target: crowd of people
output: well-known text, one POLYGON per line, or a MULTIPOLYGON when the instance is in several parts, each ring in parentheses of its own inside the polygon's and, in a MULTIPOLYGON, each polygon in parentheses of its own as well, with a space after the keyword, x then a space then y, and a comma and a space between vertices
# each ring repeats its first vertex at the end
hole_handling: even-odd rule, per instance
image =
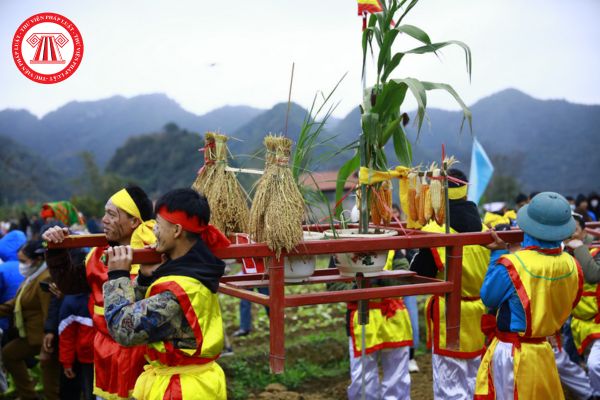
MULTIPOLYGON (((210 224, 210 209, 205 198, 191 189, 176 189, 165 194, 153 204, 141 187, 127 186, 108 198, 101 223, 86 221, 69 202, 44 203, 38 215, 0 224, 0 321, 3 369, 0 375, 0 391, 14 390, 22 400, 38 398, 35 376, 46 399, 164 399, 226 399, 226 378, 217 361, 226 346, 217 290, 226 265, 212 251, 230 245, 229 239, 210 224), (68 236, 101 230, 108 243, 95 248, 49 249, 43 243, 62 243, 68 236), (150 246, 162 254, 162 262, 154 265, 133 265, 134 250, 150 246)), ((600 219, 599 195, 594 194, 572 198, 549 192, 518 195, 511 210, 503 203, 490 205, 482 219, 476 204, 466 200, 466 177, 460 170, 451 170, 449 220, 451 233, 492 231, 493 241, 487 245, 470 245, 463 248, 460 338, 457 349, 446 344, 445 296, 429 295, 424 308, 428 347, 432 352, 433 390, 435 399, 459 399, 562 398, 562 384, 580 399, 600 398, 600 289, 600 249, 591 246, 593 238, 586 233, 586 223, 600 219), (521 244, 506 243, 494 232, 517 227, 525 232, 521 244)), ((347 322, 351 380, 347 398, 360 399, 364 389, 367 399, 410 399, 410 372, 419 371, 413 355, 418 343, 418 312, 415 297, 369 300, 364 338, 358 303, 348 303, 347 322)), ((444 247, 390 251, 386 269, 409 269, 422 276, 443 278, 446 259, 444 247)), ((246 336, 251 330, 249 306, 244 304, 242 324, 233 336, 246 336)), ((421 230, 434 233, 445 232, 445 228, 432 221, 421 230)), ((395 284, 379 279, 374 285, 395 284)), ((330 290, 350 288, 331 284, 330 290)))

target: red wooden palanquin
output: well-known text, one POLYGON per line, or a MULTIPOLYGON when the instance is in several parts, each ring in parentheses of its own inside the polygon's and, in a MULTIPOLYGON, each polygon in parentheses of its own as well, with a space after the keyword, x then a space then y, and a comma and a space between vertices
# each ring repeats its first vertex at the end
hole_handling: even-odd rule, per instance
MULTIPOLYGON (((449 346, 457 347, 459 338, 462 261, 462 248, 466 245, 484 245, 493 241, 491 233, 429 234, 418 231, 396 228, 401 236, 376 239, 343 239, 302 242, 293 252, 283 253, 278 260, 265 244, 234 245, 216 252, 217 256, 223 259, 250 257, 266 257, 269 275, 255 274, 228 276, 222 277, 219 292, 270 307, 270 365, 272 373, 280 373, 284 372, 285 352, 284 314, 285 308, 320 304, 374 299, 383 297, 404 296, 427 294, 445 294, 447 302, 447 342, 449 346), (357 289, 337 291, 321 291, 305 294, 285 294, 284 269, 284 255, 311 255, 355 252, 360 253, 393 249, 425 248, 426 247, 447 247, 447 281, 419 276, 410 271, 384 271, 374 277, 356 279, 394 278, 398 280, 398 285, 382 287, 368 287, 357 289), (270 295, 264 295, 247 289, 268 285, 270 295)), ((301 284, 317 284, 342 281, 351 282, 354 278, 340 276, 338 269, 318 269, 312 277, 301 284)), ((504 241, 513 243, 522 241, 523 235, 520 230, 497 232, 504 241)), ((328 226, 322 226, 318 228, 327 230, 328 226)))

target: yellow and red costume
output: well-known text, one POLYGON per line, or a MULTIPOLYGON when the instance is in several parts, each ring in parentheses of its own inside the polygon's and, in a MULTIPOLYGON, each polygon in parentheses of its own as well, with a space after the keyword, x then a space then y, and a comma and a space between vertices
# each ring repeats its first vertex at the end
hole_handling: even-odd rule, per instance
MULTIPOLYGON (((433 295, 428 298, 426 305, 427 347, 432 348, 434 354, 451 357, 469 359, 483 355, 485 338, 481 330, 481 318, 485 311, 485 307, 480 298, 479 293, 490 259, 490 250, 482 246, 477 245, 463 246, 463 264, 461 286, 461 308, 459 348, 457 350, 449 349, 446 345, 445 300, 444 296, 433 295)), ((437 279, 444 279, 445 257, 445 247, 430 249, 438 269, 437 279)), ((445 232, 445 227, 431 222, 421 229, 426 232, 441 233, 445 232)), ((457 233, 452 227, 450 233, 457 233)))
MULTIPOLYGON (((107 329, 104 313, 103 285, 107 280, 107 267, 103 259, 103 255, 108 246, 92 248, 87 255, 83 267, 72 259, 66 250, 56 249, 48 250, 46 255, 48 267, 54 281, 62 292, 66 294, 75 294, 90 291, 89 309, 93 319, 95 332, 94 345, 94 394, 108 400, 129 399, 138 376, 143 370, 145 363, 144 346, 130 347, 124 347, 117 343, 110 335, 107 329)), ((111 197, 110 201, 121 210, 143 222, 134 230, 130 241, 132 248, 142 248, 146 245, 154 243, 155 239, 152 230, 155 220, 143 221, 136 203, 129 194, 126 189, 122 189, 111 197)), ((132 269, 131 277, 136 277, 138 267, 132 269)))
MULTIPOLYGON (((518 301, 524 313, 524 325, 521 331, 497 330, 482 360, 476 383, 475 399, 518 398, 528 399, 563 398, 563 393, 554 359, 554 353, 546 338, 553 335, 559 330, 580 297, 583 283, 583 277, 581 269, 574 258, 566 253, 561 252, 560 248, 548 249, 536 247, 527 247, 515 254, 502 256, 489 272, 507 274, 512 285, 512 292, 518 296, 518 301)), ((487 278, 481 293, 485 300, 484 292, 488 286, 494 286, 493 280, 487 278)), ((487 304, 496 308, 499 304, 487 304)), ((507 302, 499 305, 506 306, 507 302)))
POLYGON ((193 330, 197 346, 192 349, 175 348, 172 341, 153 342, 147 345, 147 354, 149 364, 139 378, 133 396, 137 399, 161 400, 166 398, 173 399, 226 399, 225 376, 220 366, 215 362, 223 348, 223 329, 220 309, 217 296, 196 279, 183 276, 167 276, 157 280, 147 290, 146 298, 168 291, 174 293, 188 323, 193 330))

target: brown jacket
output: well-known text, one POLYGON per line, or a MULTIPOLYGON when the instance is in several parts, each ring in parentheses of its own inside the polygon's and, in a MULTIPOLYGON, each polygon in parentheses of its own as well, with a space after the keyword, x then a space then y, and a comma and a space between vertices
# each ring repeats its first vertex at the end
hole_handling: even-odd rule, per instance
POLYGON ((42 291, 38 282, 45 281, 50 281, 50 275, 48 270, 44 271, 25 286, 20 287, 15 297, 4 304, 0 304, 0 317, 12 316, 14 312, 15 302, 21 291, 24 291, 21 300, 21 306, 26 334, 26 338, 29 344, 33 346, 42 344, 44 333, 44 324, 47 317, 49 304, 51 295, 47 292, 42 291))

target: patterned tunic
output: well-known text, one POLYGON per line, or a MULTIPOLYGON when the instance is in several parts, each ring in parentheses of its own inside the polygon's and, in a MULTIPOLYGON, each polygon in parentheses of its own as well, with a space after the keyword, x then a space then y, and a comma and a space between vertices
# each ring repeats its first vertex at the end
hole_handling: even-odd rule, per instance
POLYGON ((109 279, 103 286, 105 306, 105 316, 111 336, 122 345, 130 346, 167 340, 172 340, 176 348, 196 348, 196 343, 194 334, 183 314, 182 310, 174 294, 168 291, 147 298, 143 298, 149 286, 141 286, 138 281, 139 277, 133 284, 129 278, 124 276, 116 279, 109 279))

